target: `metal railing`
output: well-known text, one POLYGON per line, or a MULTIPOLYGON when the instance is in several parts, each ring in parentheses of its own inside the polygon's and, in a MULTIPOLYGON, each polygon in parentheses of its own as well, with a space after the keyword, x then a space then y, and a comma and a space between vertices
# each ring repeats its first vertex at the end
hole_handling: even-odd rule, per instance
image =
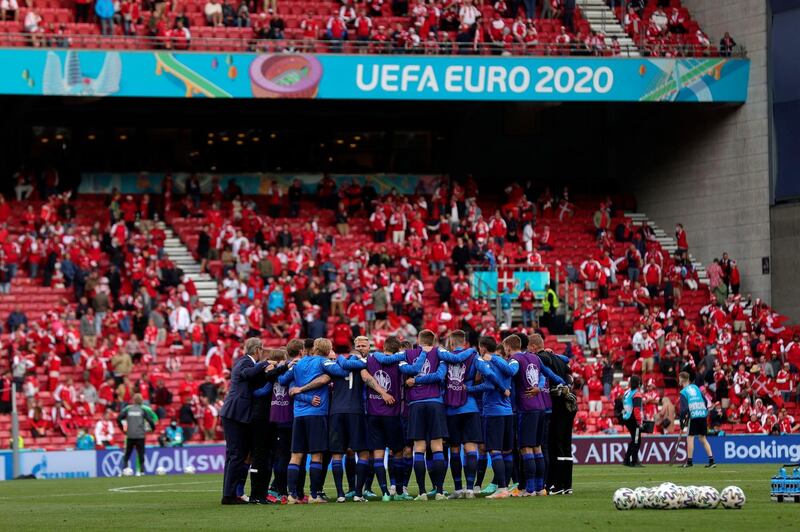
MULTIPOLYGON (((438 42, 434 45, 423 42, 416 46, 398 47, 389 42, 377 41, 288 39, 262 39, 254 37, 217 37, 195 36, 188 40, 168 37, 83 34, 62 35, 41 33, 0 33, 0 47, 38 47, 52 49, 107 49, 196 51, 251 52, 267 53, 286 52, 368 54, 452 55, 575 56, 624 57, 636 53, 646 56, 670 54, 677 57, 695 57, 708 55, 707 51, 696 45, 675 44, 669 45, 654 45, 643 42, 638 46, 621 44, 618 54, 614 53, 608 41, 603 49, 594 49, 582 42, 564 43, 545 42, 524 44, 516 42, 510 45, 499 43, 464 43, 448 41, 438 42)), ((738 45, 730 56, 745 57, 745 48, 738 45)))

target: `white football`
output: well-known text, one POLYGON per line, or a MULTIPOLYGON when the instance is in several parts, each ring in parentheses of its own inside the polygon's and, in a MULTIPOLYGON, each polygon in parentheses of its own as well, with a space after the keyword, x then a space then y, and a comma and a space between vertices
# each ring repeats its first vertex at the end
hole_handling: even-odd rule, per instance
POLYGON ((163 467, 159 466, 156 470, 156 475, 162 476, 167 474, 167 470, 163 467))
POLYGON ((647 508, 647 502, 651 495, 651 489, 646 487, 637 487, 634 491, 635 497, 636 495, 637 508, 647 508))
POLYGON ((188 474, 190 475, 195 473, 196 471, 194 466, 188 465, 183 469, 184 474, 188 474))
POLYGON ((659 500, 656 495, 657 487, 649 488, 647 495, 647 499, 645 504, 645 508, 650 509, 662 509, 662 501, 659 500))
POLYGON ((708 486, 702 486, 697 489, 694 507, 704 509, 711 509, 716 508, 719 503, 719 493, 715 488, 708 486))
POLYGON ((134 473, 132 468, 128 467, 127 467, 122 470, 122 475, 127 477, 132 476, 133 476, 134 473))
POLYGON ((746 499, 744 492, 738 486, 727 486, 719 493, 719 500, 722 507, 726 509, 740 509, 744 506, 746 499))
POLYGON ((689 506, 687 506, 688 492, 685 486, 677 486, 675 488, 678 504, 677 508, 685 508, 689 506))
POLYGON ((685 486, 684 489, 684 495, 685 495, 683 507, 686 508, 690 508, 695 507, 695 500, 697 496, 697 492, 698 488, 697 486, 685 486))
POLYGON ((661 485, 656 490, 655 499, 660 508, 665 509, 676 509, 680 507, 680 503, 678 495, 677 488, 673 485, 661 485))
POLYGON ((637 499, 634 490, 627 488, 621 488, 616 490, 613 496, 612 500, 615 506, 619 510, 629 510, 635 508, 637 503, 637 499))

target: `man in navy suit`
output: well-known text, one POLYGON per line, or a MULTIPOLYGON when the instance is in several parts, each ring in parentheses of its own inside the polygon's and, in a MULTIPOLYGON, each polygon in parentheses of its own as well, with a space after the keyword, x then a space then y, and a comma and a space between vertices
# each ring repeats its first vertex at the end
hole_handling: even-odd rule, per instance
POLYGON ((263 359, 265 350, 259 338, 249 338, 244 345, 244 356, 237 360, 232 370, 229 390, 220 413, 226 441, 226 454, 222 504, 248 504, 236 490, 243 487, 248 468, 245 461, 250 452, 251 441, 250 426, 252 415, 252 399, 254 390, 264 385, 267 380, 272 379, 287 369, 285 365, 273 366, 263 359))

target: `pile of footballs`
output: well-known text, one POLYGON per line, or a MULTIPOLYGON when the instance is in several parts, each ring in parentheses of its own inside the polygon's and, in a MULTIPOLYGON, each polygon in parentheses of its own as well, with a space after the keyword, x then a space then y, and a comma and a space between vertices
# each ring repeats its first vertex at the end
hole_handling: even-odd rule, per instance
POLYGON ((741 509, 747 500, 744 493, 738 486, 729 486, 720 491, 710 486, 679 486, 669 482, 665 482, 656 487, 619 488, 613 495, 613 504, 619 510, 646 509, 686 509, 690 508, 703 509, 713 509, 719 507, 727 509, 741 509))

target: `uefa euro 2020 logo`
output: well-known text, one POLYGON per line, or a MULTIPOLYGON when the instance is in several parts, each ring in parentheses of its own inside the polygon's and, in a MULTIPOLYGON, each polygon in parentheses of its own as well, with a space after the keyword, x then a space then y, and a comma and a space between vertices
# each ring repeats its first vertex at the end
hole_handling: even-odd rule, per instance
POLYGON ((382 370, 378 370, 374 375, 374 378, 378 385, 385 390, 391 389, 392 383, 391 376, 382 370))
POLYGON ((529 364, 526 370, 525 376, 527 382, 530 387, 538 386, 539 376, 539 369, 533 364, 529 364))

